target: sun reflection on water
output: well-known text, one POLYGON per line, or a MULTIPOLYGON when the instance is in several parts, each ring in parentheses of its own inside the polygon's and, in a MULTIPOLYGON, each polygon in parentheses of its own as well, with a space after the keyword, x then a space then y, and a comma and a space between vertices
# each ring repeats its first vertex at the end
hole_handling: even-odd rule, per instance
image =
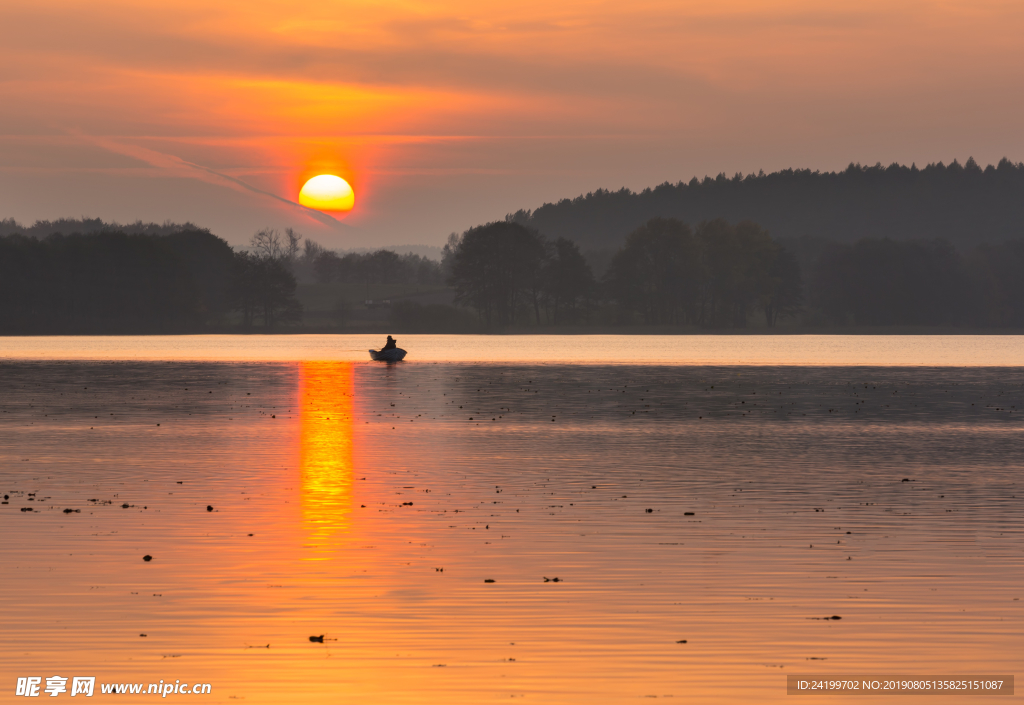
POLYGON ((300 432, 299 463, 301 478, 303 519, 308 531, 308 548, 314 549, 313 560, 323 559, 322 551, 327 549, 330 537, 349 532, 354 468, 353 457, 353 372, 351 363, 331 362, 302 362, 299 367, 300 432))

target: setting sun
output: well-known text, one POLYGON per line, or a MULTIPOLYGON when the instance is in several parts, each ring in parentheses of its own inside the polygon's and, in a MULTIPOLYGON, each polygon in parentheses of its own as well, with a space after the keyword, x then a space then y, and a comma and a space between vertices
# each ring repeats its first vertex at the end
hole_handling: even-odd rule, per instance
POLYGON ((337 176, 324 174, 309 179, 302 188, 299 195, 299 203, 304 206, 323 211, 350 211, 354 205, 354 191, 347 181, 337 176))

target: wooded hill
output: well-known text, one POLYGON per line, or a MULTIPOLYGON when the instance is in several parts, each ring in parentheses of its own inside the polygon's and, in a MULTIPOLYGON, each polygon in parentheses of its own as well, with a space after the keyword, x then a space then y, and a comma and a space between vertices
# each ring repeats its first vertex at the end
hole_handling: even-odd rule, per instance
POLYGON ((850 243, 866 237, 900 240, 945 240, 959 247, 1024 238, 1024 163, 1013 163, 1004 158, 995 166, 980 167, 971 157, 965 164, 931 164, 922 169, 894 164, 865 167, 853 164, 840 173, 790 169, 767 174, 707 177, 674 184, 668 183, 636 193, 624 188, 618 191, 599 190, 576 198, 545 204, 533 211, 520 210, 508 218, 536 230, 551 240, 563 237, 574 241, 584 250, 620 248, 628 234, 653 217, 672 217, 691 224, 722 218, 730 222, 754 221, 778 240, 817 238, 850 243))

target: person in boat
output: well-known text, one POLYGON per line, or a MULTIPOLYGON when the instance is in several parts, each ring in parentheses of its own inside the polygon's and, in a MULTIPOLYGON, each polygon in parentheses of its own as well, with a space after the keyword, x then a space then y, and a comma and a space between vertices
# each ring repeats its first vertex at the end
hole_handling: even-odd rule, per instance
POLYGON ((391 337, 393 336, 388 335, 386 344, 381 348, 380 352, 397 348, 396 340, 391 337))

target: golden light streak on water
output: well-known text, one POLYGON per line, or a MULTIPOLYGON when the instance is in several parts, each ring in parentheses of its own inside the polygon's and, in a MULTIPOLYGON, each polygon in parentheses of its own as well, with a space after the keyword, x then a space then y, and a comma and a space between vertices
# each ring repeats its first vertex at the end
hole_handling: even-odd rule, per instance
POLYGON ((333 536, 347 533, 350 529, 354 465, 353 458, 353 372, 351 363, 331 362, 304 362, 299 365, 299 394, 300 414, 299 461, 301 481, 303 521, 309 534, 307 547, 315 550, 304 553, 308 560, 324 560, 324 550, 333 536))

